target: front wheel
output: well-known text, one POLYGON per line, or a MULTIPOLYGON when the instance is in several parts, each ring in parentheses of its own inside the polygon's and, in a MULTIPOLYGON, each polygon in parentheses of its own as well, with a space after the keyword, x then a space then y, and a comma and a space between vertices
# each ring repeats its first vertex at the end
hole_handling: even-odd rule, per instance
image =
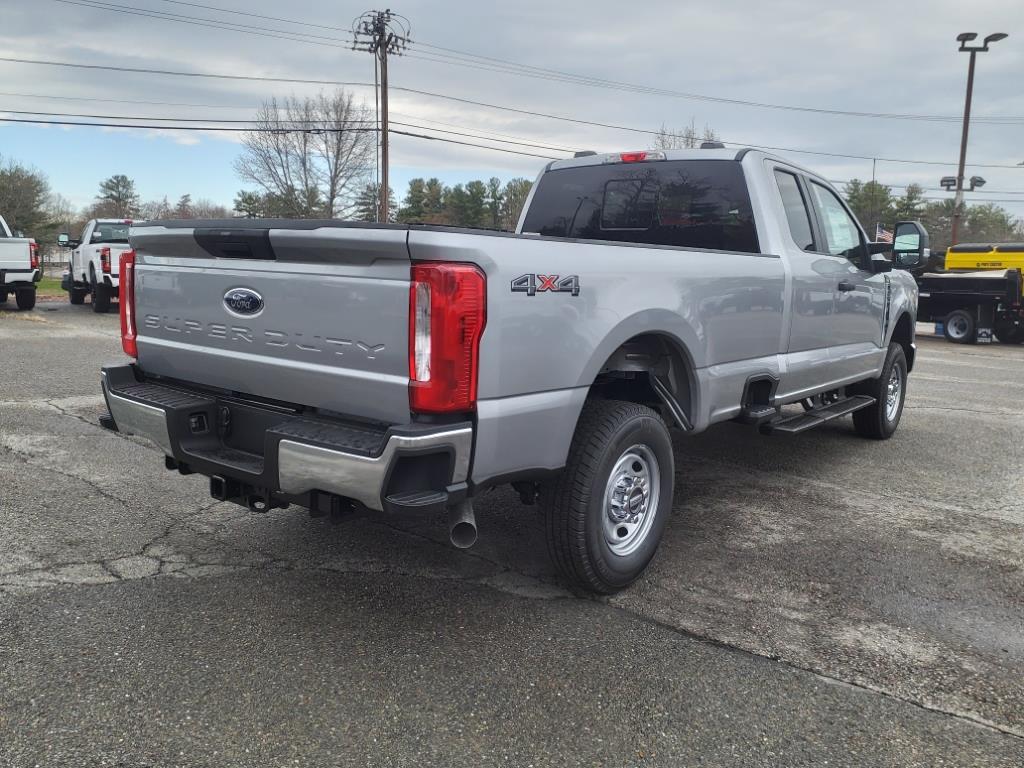
POLYGON ((653 559, 671 511, 674 486, 674 464, 671 440, 665 423, 652 408, 624 401, 596 400, 586 403, 574 435, 567 464, 558 478, 542 487, 541 504, 545 519, 549 552, 558 569, 573 585, 588 591, 606 594, 618 591, 636 580, 653 559))
POLYGON ((871 395, 876 401, 872 406, 853 412, 853 418, 856 431, 862 436, 877 439, 888 439, 898 428, 905 402, 908 377, 906 356, 902 346, 895 342, 890 344, 885 363, 880 377, 862 383, 853 389, 856 394, 871 395))

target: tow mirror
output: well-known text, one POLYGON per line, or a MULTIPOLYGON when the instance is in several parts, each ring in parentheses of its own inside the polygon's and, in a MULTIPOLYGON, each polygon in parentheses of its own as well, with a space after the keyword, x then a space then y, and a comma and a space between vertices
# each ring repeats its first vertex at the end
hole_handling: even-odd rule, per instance
POLYGON ((66 233, 62 233, 58 235, 57 242, 58 246, 63 247, 69 247, 70 241, 70 236, 66 233))
POLYGON ((929 237, 927 232, 920 222, 912 221, 905 221, 896 223, 893 235, 893 262, 896 269, 912 270, 922 266, 926 263, 929 251, 929 237))

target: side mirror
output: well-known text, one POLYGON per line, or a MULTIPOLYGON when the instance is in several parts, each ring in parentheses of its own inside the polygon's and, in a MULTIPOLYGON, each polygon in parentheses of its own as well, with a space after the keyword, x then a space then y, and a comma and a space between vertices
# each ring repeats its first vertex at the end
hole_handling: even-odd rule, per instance
POLYGON ((920 222, 897 222, 893 235, 893 261, 896 268, 910 270, 920 267, 926 264, 929 252, 929 237, 927 232, 920 222))
POLYGON ((66 248, 70 246, 70 236, 66 233, 60 233, 57 238, 57 243, 59 247, 66 248))

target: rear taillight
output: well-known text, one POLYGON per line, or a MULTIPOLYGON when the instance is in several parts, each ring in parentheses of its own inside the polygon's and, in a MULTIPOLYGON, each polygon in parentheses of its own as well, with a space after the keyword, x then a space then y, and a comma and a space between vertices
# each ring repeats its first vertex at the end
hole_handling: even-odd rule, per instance
POLYGON ((100 249, 101 272, 109 274, 111 271, 111 251, 109 247, 104 247, 100 249))
POLYGON ((122 348, 125 353, 133 358, 137 357, 136 325, 135 320, 135 288, 134 284, 135 266, 135 250, 127 250, 120 254, 119 271, 120 281, 119 300, 122 348))
POLYGON ((34 242, 30 242, 30 267, 33 269, 39 269, 39 248, 38 244, 34 242))
POLYGON ((473 410, 476 404, 479 342, 486 321, 486 284, 484 275, 475 265, 437 262, 413 265, 410 292, 409 370, 410 382, 410 408, 413 412, 434 413, 473 410))

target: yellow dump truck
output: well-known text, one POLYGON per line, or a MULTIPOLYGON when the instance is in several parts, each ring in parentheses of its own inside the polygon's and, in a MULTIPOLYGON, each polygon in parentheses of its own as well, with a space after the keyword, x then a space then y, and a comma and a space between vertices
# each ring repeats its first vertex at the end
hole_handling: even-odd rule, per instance
POLYGON ((990 340, 992 335, 1003 343, 1024 343, 1024 303, 1022 299, 1024 263, 1024 243, 999 244, 960 244, 949 248, 946 254, 944 271, 916 275, 920 291, 918 319, 924 321, 943 322, 945 338, 956 343, 971 343, 990 340))

